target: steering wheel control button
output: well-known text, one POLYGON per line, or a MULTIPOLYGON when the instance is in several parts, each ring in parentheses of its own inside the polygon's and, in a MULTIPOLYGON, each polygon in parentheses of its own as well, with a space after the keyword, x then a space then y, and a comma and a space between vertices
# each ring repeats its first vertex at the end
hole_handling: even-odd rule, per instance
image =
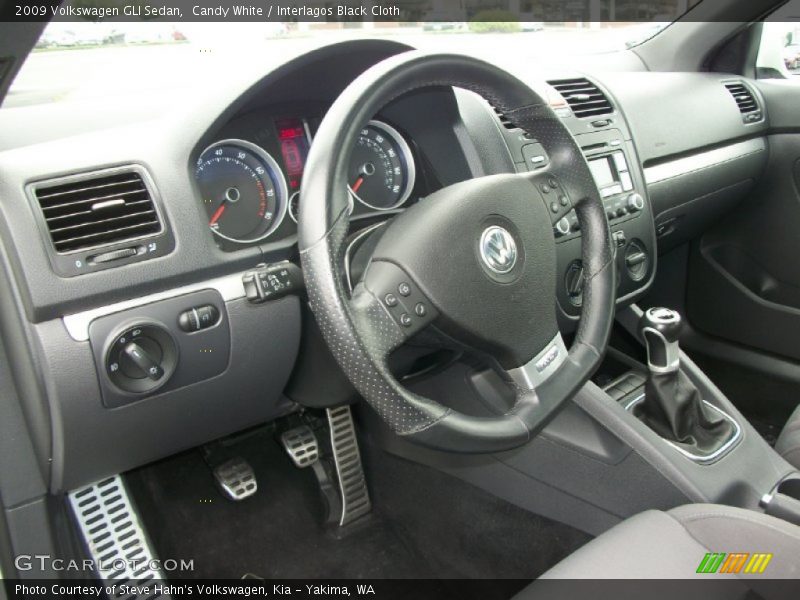
POLYGON ((203 305, 205 306, 195 307, 180 314, 178 322, 180 328, 186 332, 193 332, 208 328, 216 324, 219 320, 220 313, 216 306, 210 305, 203 305))
POLYGON ((403 336, 410 336, 416 333, 435 319, 438 313, 428 299, 402 269, 391 263, 378 261, 372 263, 367 272, 365 283, 366 287, 375 296, 392 319, 403 331, 403 336))
POLYGON ((559 202, 563 208, 569 205, 569 200, 567 196, 563 195, 562 194, 559 198, 559 202))
POLYGON ((398 302, 398 301, 397 297, 393 294, 389 293, 384 298, 385 305, 391 308, 397 306, 398 302))
POLYGON ((559 203, 554 201, 550 203, 550 210, 554 213, 558 213, 559 209, 559 203))
POLYGON ((247 299, 254 303, 260 303, 269 300, 275 300, 290 294, 296 294, 304 289, 302 272, 297 265, 288 261, 269 265, 261 264, 254 270, 246 272, 243 276, 242 281, 247 299))

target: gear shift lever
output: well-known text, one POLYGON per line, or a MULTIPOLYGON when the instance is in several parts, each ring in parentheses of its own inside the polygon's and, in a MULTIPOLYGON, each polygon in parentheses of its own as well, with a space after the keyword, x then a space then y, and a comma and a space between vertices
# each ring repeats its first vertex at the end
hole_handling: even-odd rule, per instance
POLYGON ((682 328, 682 320, 680 314, 668 308, 649 308, 639 321, 639 332, 647 347, 649 374, 645 389, 645 399, 635 408, 635 414, 663 438, 680 445, 689 453, 697 455, 708 455, 727 441, 733 433, 733 424, 718 411, 704 403, 699 391, 680 369, 679 338, 682 328))
POLYGON ((679 337, 683 328, 683 324, 679 313, 668 308, 649 308, 643 315, 639 324, 640 335, 645 340, 648 357, 648 367, 651 372, 668 373, 676 371, 679 367, 679 337))

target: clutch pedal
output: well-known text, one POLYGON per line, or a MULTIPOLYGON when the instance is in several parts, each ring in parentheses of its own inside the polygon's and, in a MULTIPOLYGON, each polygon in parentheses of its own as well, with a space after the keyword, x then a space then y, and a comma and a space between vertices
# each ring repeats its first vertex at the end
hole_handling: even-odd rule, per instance
POLYGON ((234 501, 241 501, 255 494, 258 488, 256 478, 252 467, 243 458, 235 457, 220 464, 213 469, 213 473, 218 485, 226 497, 234 501))

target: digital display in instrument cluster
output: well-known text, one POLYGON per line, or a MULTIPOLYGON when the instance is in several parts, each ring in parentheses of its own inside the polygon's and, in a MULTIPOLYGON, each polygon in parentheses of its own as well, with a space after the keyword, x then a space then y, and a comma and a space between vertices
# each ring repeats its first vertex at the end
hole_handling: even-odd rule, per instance
POLYGON ((282 156, 286 172, 289 189, 291 193, 299 190, 304 169, 310 146, 308 129, 305 120, 293 117, 275 119, 275 123, 282 156))

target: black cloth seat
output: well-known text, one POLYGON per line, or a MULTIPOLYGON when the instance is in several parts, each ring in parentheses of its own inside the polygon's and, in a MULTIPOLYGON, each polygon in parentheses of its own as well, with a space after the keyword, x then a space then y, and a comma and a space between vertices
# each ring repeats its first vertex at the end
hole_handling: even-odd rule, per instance
MULTIPOLYGON (((709 578, 709 574, 697 573, 706 553, 748 553, 739 574, 717 572, 712 578, 724 577, 733 580, 720 597, 737 597, 746 598, 769 597, 773 594, 759 592, 759 582, 775 579, 800 579, 800 528, 790 523, 755 511, 713 504, 691 504, 665 512, 653 510, 635 515, 607 531, 560 562, 516 596, 516 600, 552 597, 553 585, 546 580, 561 579, 680 579, 709 578), (763 573, 744 573, 747 564, 755 553, 772 554, 763 573)), ((715 597, 713 587, 704 590, 708 598, 715 597)))

